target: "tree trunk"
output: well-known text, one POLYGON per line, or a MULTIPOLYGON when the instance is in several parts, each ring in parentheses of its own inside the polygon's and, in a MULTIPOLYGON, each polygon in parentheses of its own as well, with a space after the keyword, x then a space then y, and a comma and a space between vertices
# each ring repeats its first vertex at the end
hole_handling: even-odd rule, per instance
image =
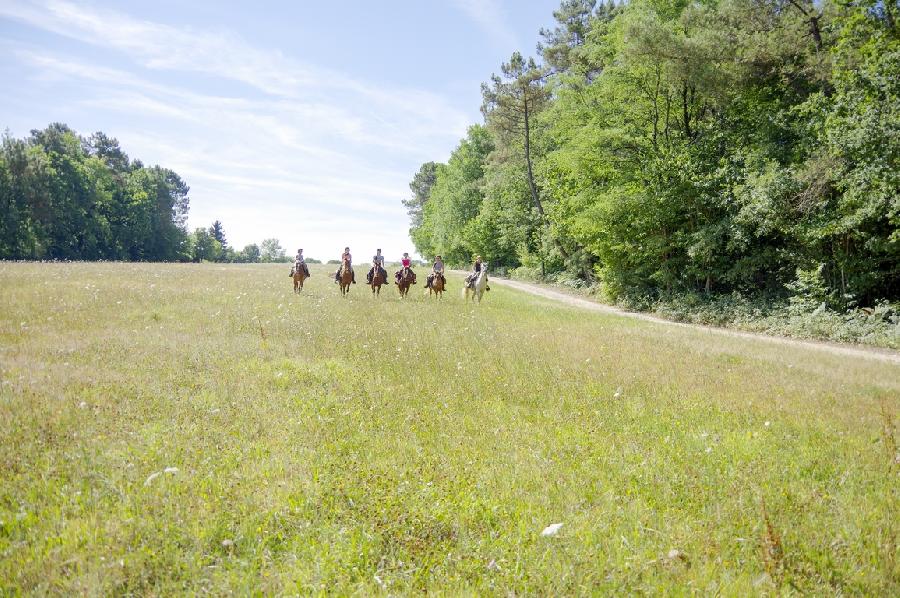
MULTIPOLYGON (((810 32, 814 40, 817 52, 821 52, 823 48, 823 44, 821 35, 821 31, 819 21, 821 15, 816 15, 808 11, 795 0, 789 0, 792 5, 808 19, 807 23, 809 24, 810 32)), ((812 10, 815 10, 814 5, 812 10)))
POLYGON ((527 169, 528 182, 533 202, 543 221, 544 216, 544 212, 542 204, 539 198, 534 180, 533 173, 532 162, 530 154, 530 130, 528 101, 526 96, 524 103, 524 146, 527 169))
MULTIPOLYGON (((530 152, 530 121, 528 97, 526 92, 524 99, 524 145, 527 168, 527 174, 530 191, 533 202, 538 212, 545 227, 549 227, 542 204, 540 200, 534 180, 532 162, 530 152)), ((564 259, 569 259, 569 254, 562 245, 559 240, 553 237, 554 244, 557 248, 564 259)))
POLYGON ((818 16, 811 16, 809 20, 810 30, 811 33, 815 42, 817 52, 821 52, 823 49, 823 42, 822 40, 818 16))

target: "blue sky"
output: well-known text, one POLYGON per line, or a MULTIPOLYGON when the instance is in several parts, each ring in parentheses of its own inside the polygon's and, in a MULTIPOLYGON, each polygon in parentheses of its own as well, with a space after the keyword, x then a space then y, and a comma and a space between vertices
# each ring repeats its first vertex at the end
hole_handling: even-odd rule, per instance
POLYGON ((408 237, 408 220, 400 200, 409 196, 408 183, 423 161, 445 161, 469 124, 480 121, 480 86, 515 49, 533 54, 540 27, 551 25, 559 0, 494 0, 294 2, 234 2, 208 1, 101 2, 0 0, 0 76, 6 84, 0 96, 0 126, 18 138, 58 120, 86 135, 99 130, 117 138, 131 157, 174 169, 191 185, 190 227, 207 226, 215 219, 222 220, 229 242, 236 247, 277 236, 290 253, 302 245, 309 257, 333 259, 349 244, 360 262, 380 246, 391 259, 414 249, 408 237))

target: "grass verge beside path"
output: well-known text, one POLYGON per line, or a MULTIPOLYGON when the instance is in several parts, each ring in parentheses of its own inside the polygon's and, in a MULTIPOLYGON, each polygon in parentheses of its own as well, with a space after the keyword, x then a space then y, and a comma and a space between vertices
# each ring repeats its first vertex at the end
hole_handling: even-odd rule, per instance
POLYGON ((623 299, 615 306, 600 301, 596 287, 576 288, 567 284, 535 281, 534 277, 515 275, 513 281, 548 289, 552 289, 630 314, 640 314, 673 322, 735 330, 784 338, 791 338, 900 351, 900 304, 881 302, 870 308, 855 308, 845 312, 829 309, 825 304, 806 298, 795 304, 783 299, 775 300, 752 299, 736 294, 729 295, 681 294, 666 298, 634 297, 623 299))
POLYGON ((574 309, 496 285, 480 305, 463 304, 457 275, 442 302, 422 296, 422 284, 403 302, 392 285, 376 300, 362 283, 342 299, 325 266, 315 267, 302 295, 293 295, 287 265, 149 264, 0 264, 0 551, 0 585, 5 593, 193 593, 486 594, 721 593, 900 594, 900 465, 896 429, 900 399, 900 365, 574 309), (541 534, 552 523, 564 524, 554 536, 541 534))
POLYGON ((494 277, 490 280, 496 284, 505 285, 517 290, 554 300, 570 306, 673 326, 690 327, 710 333, 753 339, 759 339, 842 355, 855 356, 900 364, 900 352, 890 349, 859 345, 844 344, 822 341, 812 341, 760 333, 744 332, 735 329, 680 322, 642 312, 627 311, 580 296, 567 293, 554 286, 538 284, 503 278, 494 277))

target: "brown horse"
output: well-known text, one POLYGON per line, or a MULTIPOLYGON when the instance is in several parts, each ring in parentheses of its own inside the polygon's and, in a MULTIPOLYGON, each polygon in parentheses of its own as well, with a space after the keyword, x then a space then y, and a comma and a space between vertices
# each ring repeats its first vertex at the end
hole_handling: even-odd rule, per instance
POLYGON ((299 293, 303 288, 304 282, 307 277, 307 275, 304 267, 302 266, 298 267, 296 266, 292 269, 294 292, 299 293))
POLYGON ((415 277, 411 269, 407 268, 400 269, 400 279, 394 282, 398 285, 398 288, 401 298, 406 297, 412 284, 414 283, 415 277))
POLYGON ((442 300, 442 295, 444 291, 445 284, 443 275, 436 274, 429 288, 429 297, 432 293, 442 300))
POLYGON ((353 277, 353 272, 350 264, 348 260, 344 260, 341 269, 339 277, 340 291, 341 289, 342 296, 346 296, 349 292, 353 277))
POLYGON ((380 289, 382 285, 386 283, 385 276, 380 268, 376 267, 373 273, 370 285, 372 290, 373 296, 376 295, 380 296, 380 289))

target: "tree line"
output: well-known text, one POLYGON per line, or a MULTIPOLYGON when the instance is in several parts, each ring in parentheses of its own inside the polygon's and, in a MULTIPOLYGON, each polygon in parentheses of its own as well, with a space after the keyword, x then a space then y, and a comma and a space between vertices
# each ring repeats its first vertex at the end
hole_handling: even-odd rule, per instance
POLYGON ((900 298, 900 30, 896 21, 900 2, 863 0, 635 0, 625 3, 565 0, 554 14, 556 26, 541 30, 536 59, 516 52, 482 87, 484 123, 471 126, 446 163, 424 163, 409 185, 413 195, 403 202, 410 215, 412 239, 422 256, 440 254, 452 265, 464 265, 477 253, 493 264, 535 276, 599 284, 609 297, 742 294, 775 298, 805 297, 840 309, 900 298))
POLYGON ((131 160, 115 140, 100 132, 84 139, 64 124, 55 123, 42 130, 33 130, 26 139, 15 139, 5 133, 0 147, 0 259, 145 260, 164 261, 184 259, 186 248, 185 223, 189 209, 188 186, 174 171, 157 166, 147 167, 139 160, 131 160))
MULTIPOLYGON (((264 240, 258 245, 254 243, 248 244, 242 250, 237 250, 228 244, 225 234, 223 222, 217 220, 208 228, 197 228, 189 235, 188 244, 190 251, 191 260, 196 262, 205 261, 235 263, 248 263, 293 262, 293 257, 288 255, 277 238, 269 238, 264 240)), ((305 258, 306 263, 322 263, 312 258, 305 258)))
POLYGON ((148 167, 125 153, 116 139, 99 132, 84 138, 64 124, 54 123, 42 130, 32 130, 28 138, 16 139, 5 133, 0 147, 0 259, 25 259, 159 261, 278 262, 290 260, 277 239, 266 239, 260 245, 250 244, 238 251, 228 245, 222 223, 217 220, 208 228, 198 228, 189 234, 186 224, 189 207, 189 187, 176 172, 159 166, 148 167))

